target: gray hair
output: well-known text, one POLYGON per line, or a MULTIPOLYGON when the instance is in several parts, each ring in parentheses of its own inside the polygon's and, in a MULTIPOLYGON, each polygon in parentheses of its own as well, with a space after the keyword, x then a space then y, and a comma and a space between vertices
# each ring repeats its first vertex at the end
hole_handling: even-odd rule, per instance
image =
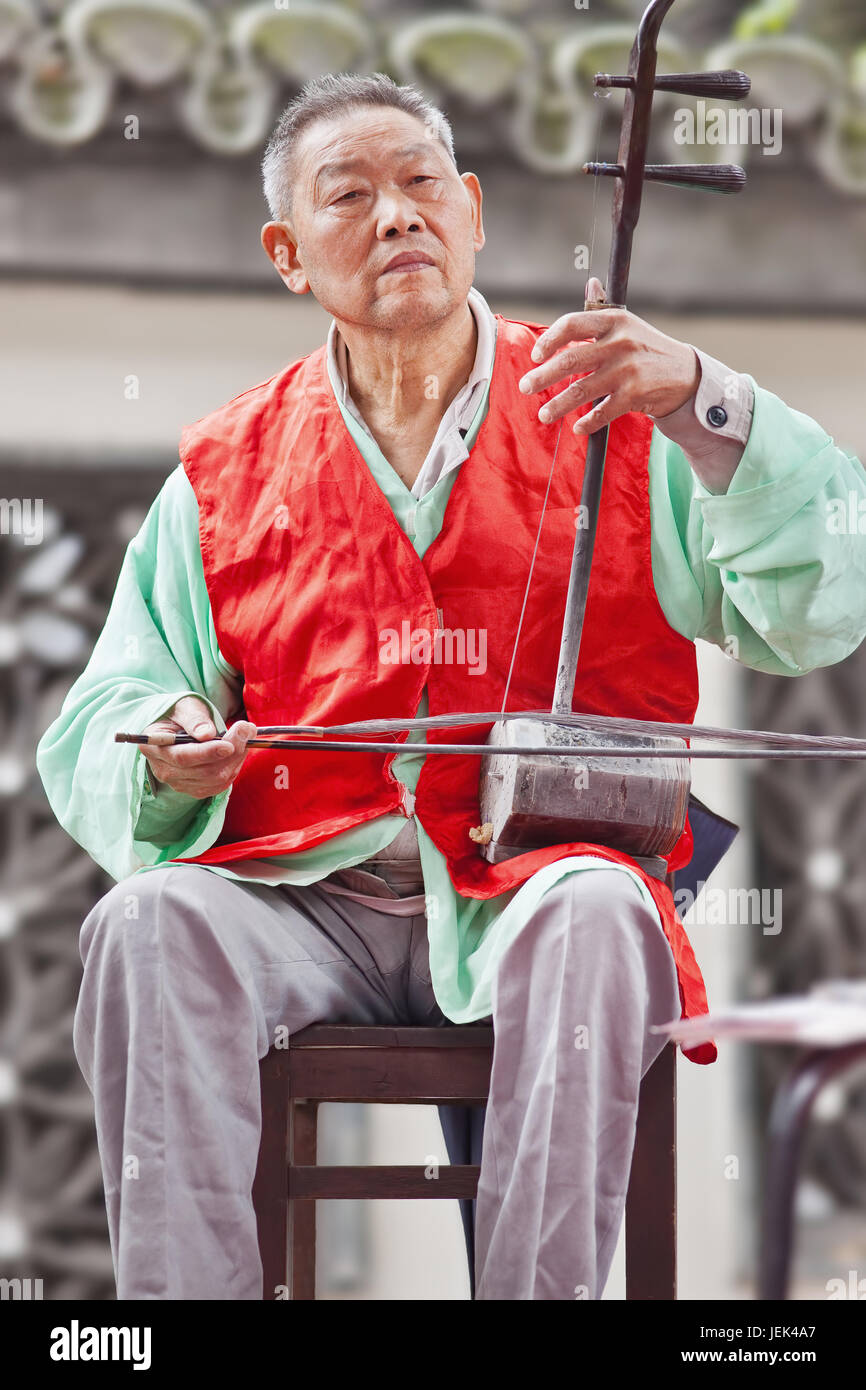
POLYGON ((294 150, 301 132, 317 120, 332 118, 362 106, 395 108, 418 118, 439 139, 456 167, 452 128, 444 114, 423 96, 418 88, 407 85, 399 86, 386 74, 378 72, 369 76, 341 73, 324 75, 310 81, 283 111, 266 147, 262 163, 264 194, 273 220, 284 220, 291 213, 294 150))

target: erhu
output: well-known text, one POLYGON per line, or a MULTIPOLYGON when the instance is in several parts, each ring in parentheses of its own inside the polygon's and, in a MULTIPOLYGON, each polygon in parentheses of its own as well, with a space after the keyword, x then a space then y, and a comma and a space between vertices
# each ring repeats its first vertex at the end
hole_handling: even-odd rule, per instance
MULTIPOLYGON (((609 731, 610 754, 604 761, 587 758, 585 749, 596 735, 574 726, 566 732, 554 721, 535 726, 533 732, 549 745, 566 743, 584 755, 582 781, 575 778, 573 760, 559 755, 538 758, 492 756, 483 766, 480 800, 486 843, 481 852, 492 862, 544 845, 580 841, 601 843, 641 858, 670 854, 685 827, 690 786, 688 761, 675 755, 687 746, 681 738, 643 734, 643 745, 669 758, 625 758, 616 754, 640 746, 641 736, 609 731)), ((739 166, 646 165, 654 90, 731 98, 748 94, 750 78, 738 71, 656 76, 658 32, 674 0, 654 0, 643 16, 631 53, 626 76, 595 75, 596 89, 624 88, 625 94, 617 162, 584 164, 584 173, 615 178, 611 247, 605 300, 586 307, 625 309, 633 239, 639 216, 645 179, 727 193, 741 191, 746 174, 739 166)), ((580 509, 581 524, 576 533, 552 710, 553 716, 571 713, 602 489, 608 433, 605 425, 588 437, 580 509)), ((523 720, 497 721, 487 742, 502 749, 529 741, 530 725, 523 720)))

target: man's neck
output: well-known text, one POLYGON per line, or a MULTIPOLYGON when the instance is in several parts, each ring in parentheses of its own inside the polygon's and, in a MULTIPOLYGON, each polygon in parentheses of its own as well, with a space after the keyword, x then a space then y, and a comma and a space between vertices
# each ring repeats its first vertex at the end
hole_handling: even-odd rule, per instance
POLYGON ((337 325, 346 347, 347 383, 351 397, 375 436, 378 429, 387 435, 402 431, 434 437, 443 413, 470 376, 477 353, 477 326, 467 302, 457 311, 425 331, 412 330, 398 335, 391 330, 371 335, 367 330, 359 332, 355 325, 337 325))

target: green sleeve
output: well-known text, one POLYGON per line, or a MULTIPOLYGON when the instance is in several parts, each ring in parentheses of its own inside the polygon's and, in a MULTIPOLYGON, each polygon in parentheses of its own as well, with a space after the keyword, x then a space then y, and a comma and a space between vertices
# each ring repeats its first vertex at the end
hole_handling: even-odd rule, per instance
POLYGON ((856 519, 866 513, 866 472, 856 457, 841 450, 814 420, 791 408, 748 376, 755 393, 753 422, 745 450, 725 493, 713 494, 697 479, 680 447, 654 429, 650 457, 653 575, 658 598, 669 623, 684 636, 710 641, 745 665, 771 674, 796 675, 841 661, 857 648, 866 634, 866 514, 861 532, 856 519))
POLYGON ((182 855, 194 855, 211 846, 220 832, 231 787, 211 798, 197 799, 151 781, 147 762, 135 745, 114 744, 115 731, 139 732, 169 711, 181 696, 195 694, 208 704, 220 734, 241 703, 241 678, 219 652, 201 561, 197 500, 181 465, 166 479, 141 528, 127 548, 106 622, 86 667, 67 694, 60 712, 37 744, 37 767, 55 816, 71 836, 115 879, 120 880, 140 868, 182 855))

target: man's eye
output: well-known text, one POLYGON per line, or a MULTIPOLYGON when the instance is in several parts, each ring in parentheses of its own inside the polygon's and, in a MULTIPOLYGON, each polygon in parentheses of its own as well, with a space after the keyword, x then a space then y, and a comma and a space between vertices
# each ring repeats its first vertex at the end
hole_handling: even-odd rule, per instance
POLYGON ((351 190, 341 195, 339 195, 335 201, 338 202, 354 199, 360 196, 360 190, 351 190))
POLYGON ((431 181, 432 176, 421 174, 412 177, 413 178, 409 181, 415 183, 421 181, 431 181))

